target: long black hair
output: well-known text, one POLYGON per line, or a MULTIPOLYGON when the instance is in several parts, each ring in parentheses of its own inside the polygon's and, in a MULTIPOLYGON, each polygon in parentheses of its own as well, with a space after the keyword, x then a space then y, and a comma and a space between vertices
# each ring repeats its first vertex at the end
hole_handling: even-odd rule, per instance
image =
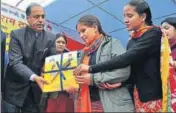
POLYGON ((135 7, 135 11, 141 16, 144 12, 146 15, 145 24, 148 25, 153 25, 152 22, 153 24, 152 20, 152 16, 150 8, 147 2, 143 0, 132 0, 128 3, 126 4, 134 7, 135 7))

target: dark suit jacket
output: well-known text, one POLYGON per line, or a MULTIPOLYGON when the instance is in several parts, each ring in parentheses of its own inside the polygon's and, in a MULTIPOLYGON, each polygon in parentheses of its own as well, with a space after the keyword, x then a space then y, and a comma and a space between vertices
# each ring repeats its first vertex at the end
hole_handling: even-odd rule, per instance
POLYGON ((38 103, 40 99, 40 95, 41 91, 36 83, 30 81, 30 77, 33 73, 34 74, 40 75, 42 67, 45 57, 50 55, 52 54, 56 54, 55 43, 55 35, 49 32, 45 31, 43 31, 37 35, 35 31, 28 27, 20 29, 11 32, 11 39, 9 47, 9 62, 6 73, 4 85, 3 90, 4 88, 3 95, 3 99, 8 102, 17 106, 23 106, 24 101, 28 93, 30 87, 35 92, 34 98, 38 103))

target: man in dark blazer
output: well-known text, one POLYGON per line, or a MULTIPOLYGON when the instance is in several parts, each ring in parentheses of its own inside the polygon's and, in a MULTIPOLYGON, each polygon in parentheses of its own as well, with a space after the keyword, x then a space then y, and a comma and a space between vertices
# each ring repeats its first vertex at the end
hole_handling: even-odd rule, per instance
POLYGON ((11 33, 11 39, 9 47, 9 64, 8 64, 4 82, 2 97, 6 107, 5 112, 36 112, 36 113, 40 112, 39 104, 40 100, 41 92, 41 88, 43 84, 48 83, 40 76, 42 68, 42 67, 44 63, 45 57, 50 56, 48 55, 56 54, 55 45, 55 35, 50 32, 44 30, 44 21, 45 15, 44 8, 38 4, 32 3, 27 7, 26 12, 27 20, 29 25, 27 27, 13 31, 11 33))

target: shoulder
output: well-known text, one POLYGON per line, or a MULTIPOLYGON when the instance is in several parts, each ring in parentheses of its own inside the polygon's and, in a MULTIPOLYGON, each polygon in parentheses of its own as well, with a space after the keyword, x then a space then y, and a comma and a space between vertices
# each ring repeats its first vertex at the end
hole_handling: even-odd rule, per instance
POLYGON ((116 39, 118 38, 111 38, 112 42, 112 44, 122 45, 121 44, 120 40, 116 39))
POLYGON ((20 34, 24 34, 25 32, 26 27, 24 28, 22 28, 14 30, 11 32, 17 35, 20 34))
POLYGON ((57 36, 53 33, 49 31, 44 30, 46 31, 45 32, 47 36, 48 37, 52 39, 55 39, 56 37, 57 36))
POLYGON ((110 37, 110 39, 109 44, 111 41, 111 46, 114 47, 118 49, 119 48, 123 48, 123 46, 121 42, 121 41, 116 38, 110 37))
POLYGON ((110 37, 106 37, 109 39, 109 43, 108 41, 107 46, 104 47, 110 48, 112 53, 116 53, 120 54, 126 51, 125 50, 125 49, 120 41, 121 40, 119 40, 116 38, 110 37))
POLYGON ((147 41, 145 42, 150 43, 161 42, 162 34, 162 32, 159 28, 155 27, 145 32, 141 37, 140 39, 139 37, 139 41, 144 42, 142 41, 147 41))
POLYGON ((153 27, 153 28, 144 33, 144 37, 146 35, 150 35, 148 34, 153 35, 162 35, 162 33, 161 29, 157 27, 153 27))
POLYGON ((26 27, 24 28, 22 28, 14 30, 11 32, 11 38, 18 40, 22 40, 24 38, 26 27))
POLYGON ((110 43, 114 44, 113 43, 121 44, 120 40, 119 40, 116 38, 114 38, 110 36, 105 36, 104 41, 110 43))

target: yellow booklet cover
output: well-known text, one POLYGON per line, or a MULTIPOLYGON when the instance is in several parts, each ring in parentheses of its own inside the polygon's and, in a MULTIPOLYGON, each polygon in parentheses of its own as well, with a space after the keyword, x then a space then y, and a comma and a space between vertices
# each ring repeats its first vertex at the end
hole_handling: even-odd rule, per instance
POLYGON ((44 79, 48 81, 50 83, 48 84, 43 86, 42 90, 43 92, 47 92, 62 91, 70 87, 71 86, 77 88, 80 86, 76 83, 75 78, 73 75, 73 70, 77 65, 77 51, 71 51, 73 52, 69 52, 62 54, 50 56, 45 59, 44 75, 44 79))

